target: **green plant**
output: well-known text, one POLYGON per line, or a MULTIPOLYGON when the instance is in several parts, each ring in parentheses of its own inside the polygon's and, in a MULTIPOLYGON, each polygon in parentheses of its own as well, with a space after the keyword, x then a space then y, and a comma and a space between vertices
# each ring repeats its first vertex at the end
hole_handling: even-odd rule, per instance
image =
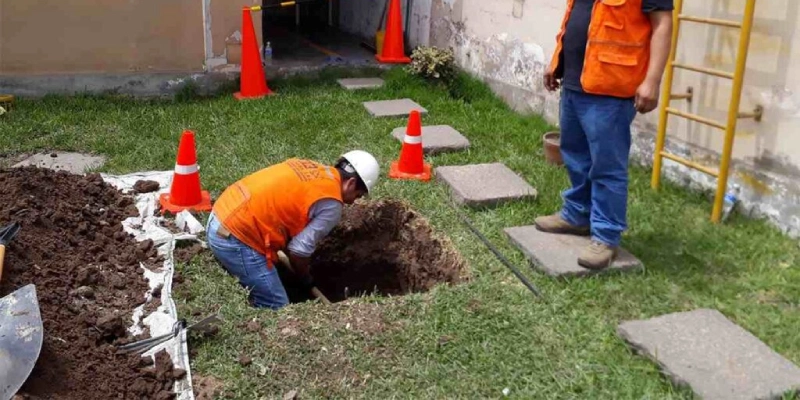
POLYGON ((415 48, 411 55, 411 62, 408 67, 408 71, 412 74, 423 77, 428 80, 440 81, 448 85, 456 75, 456 69, 454 55, 452 49, 441 49, 434 46, 423 46, 415 48))

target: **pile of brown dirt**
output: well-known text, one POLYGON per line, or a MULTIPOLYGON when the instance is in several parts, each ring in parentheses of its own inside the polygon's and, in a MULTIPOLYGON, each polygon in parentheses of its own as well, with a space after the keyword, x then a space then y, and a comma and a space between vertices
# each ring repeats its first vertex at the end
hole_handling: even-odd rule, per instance
MULTIPOLYGON (((401 295, 414 292, 425 292, 440 283, 460 283, 465 267, 464 261, 447 238, 434 232, 427 220, 403 202, 395 200, 382 200, 374 202, 365 202, 346 207, 339 225, 320 243, 311 263, 312 273, 318 288, 332 301, 341 301, 351 297, 375 293, 383 295, 401 295)), ((290 298, 293 302, 309 300, 309 295, 300 289, 290 272, 280 271, 290 298)))
POLYGON ((142 376, 136 379, 131 386, 130 392, 136 396, 129 396, 132 398, 137 398, 163 400, 171 399, 175 397, 171 391, 174 380, 181 379, 186 375, 186 371, 182 369, 175 369, 173 364, 169 355, 164 349, 155 354, 155 366, 146 366, 150 362, 143 363, 142 376))
MULTIPOLYGON (((98 173, 84 176, 30 167, 0 171, 0 226, 16 221, 21 224, 20 232, 7 249, 3 279, 0 285, 0 295, 5 295, 22 286, 32 283, 36 285, 44 327, 44 339, 40 356, 33 371, 19 393, 27 398, 40 399, 125 399, 142 397, 133 387, 134 381, 148 374, 139 355, 118 355, 113 345, 134 340, 125 329, 130 323, 133 309, 144 302, 148 287, 139 262, 153 268, 161 263, 151 241, 139 243, 122 230, 121 220, 137 213, 132 199, 104 182, 98 173)), ((169 398, 174 378, 160 379, 158 393, 148 393, 147 398, 169 398)))

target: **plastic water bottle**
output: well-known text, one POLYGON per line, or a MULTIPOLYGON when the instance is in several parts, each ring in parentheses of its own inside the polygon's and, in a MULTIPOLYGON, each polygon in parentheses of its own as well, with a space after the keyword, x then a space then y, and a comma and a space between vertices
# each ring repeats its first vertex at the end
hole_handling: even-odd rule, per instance
POLYGON ((273 51, 270 42, 267 42, 263 49, 263 60, 265 65, 271 65, 272 61, 272 55, 273 51))
POLYGON ((738 197, 740 192, 740 187, 738 184, 734 184, 727 192, 724 198, 722 220, 726 221, 735 207, 738 201, 738 197))

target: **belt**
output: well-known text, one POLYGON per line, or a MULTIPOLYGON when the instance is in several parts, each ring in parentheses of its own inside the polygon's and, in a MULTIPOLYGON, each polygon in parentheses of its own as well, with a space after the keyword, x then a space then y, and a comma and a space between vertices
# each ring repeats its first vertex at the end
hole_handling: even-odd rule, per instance
POLYGON ((220 225, 219 226, 216 232, 216 233, 218 236, 226 239, 230 237, 231 234, 230 233, 224 226, 220 225))

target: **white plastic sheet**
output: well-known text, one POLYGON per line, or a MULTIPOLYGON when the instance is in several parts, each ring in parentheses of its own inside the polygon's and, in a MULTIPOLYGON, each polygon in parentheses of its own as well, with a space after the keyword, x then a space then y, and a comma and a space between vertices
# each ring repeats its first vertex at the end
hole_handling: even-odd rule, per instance
MULTIPOLYGON (((134 311, 132 323, 128 330, 134 335, 142 333, 145 326, 149 327, 151 337, 169 333, 178 319, 176 307, 171 295, 174 270, 174 262, 173 255, 176 243, 181 240, 199 241, 204 247, 206 245, 195 235, 204 230, 201 224, 188 212, 179 213, 176 223, 186 233, 174 234, 158 224, 165 219, 156 213, 159 194, 169 192, 173 171, 151 171, 118 176, 102 174, 104 181, 127 193, 132 192, 133 185, 140 180, 150 180, 158 182, 160 186, 159 191, 134 195, 139 215, 127 219, 122 223, 126 231, 134 236, 137 241, 152 240, 159 253, 165 260, 161 271, 155 272, 145 269, 144 275, 151 290, 162 284, 161 304, 156 311, 143 317, 142 324, 138 322, 144 311, 142 305, 134 311)), ((184 369, 187 375, 181 380, 175 382, 174 390, 178 400, 195 400, 191 384, 191 375, 186 334, 183 330, 179 336, 155 347, 142 356, 152 356, 164 348, 169 353, 176 368, 184 369)), ((151 299, 149 292, 147 300, 151 299)))

